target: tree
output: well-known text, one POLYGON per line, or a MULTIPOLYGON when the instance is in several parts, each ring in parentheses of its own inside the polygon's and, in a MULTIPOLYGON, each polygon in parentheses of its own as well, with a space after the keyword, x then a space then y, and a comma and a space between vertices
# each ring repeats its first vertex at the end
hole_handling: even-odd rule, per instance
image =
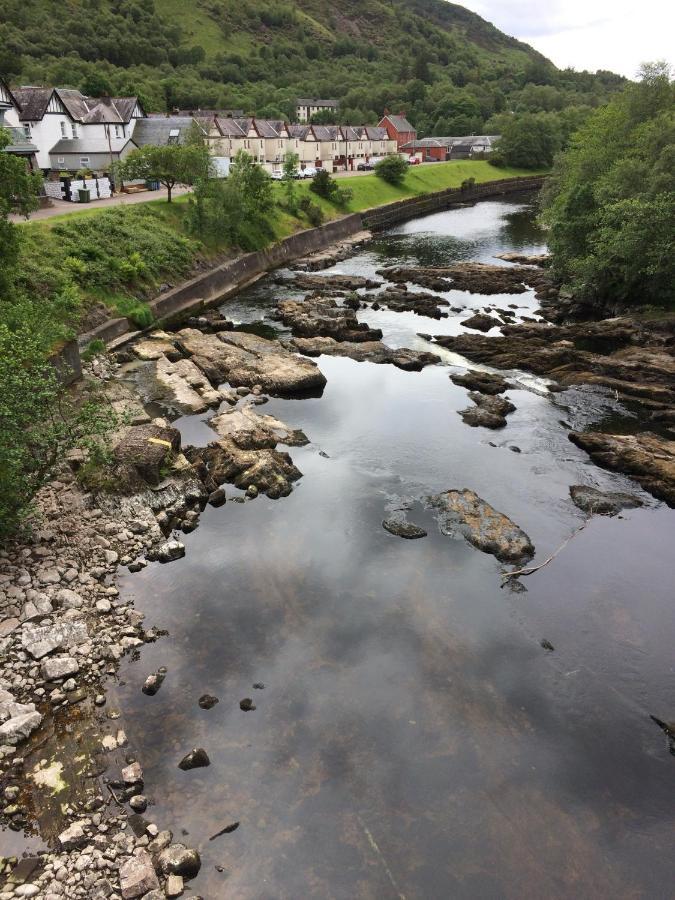
POLYGON ((331 177, 327 170, 323 169, 318 169, 310 184, 310 190, 319 196, 341 207, 345 207, 352 198, 353 194, 352 190, 348 188, 340 187, 335 179, 331 177))
POLYGON ((96 98, 110 96, 113 92, 110 82, 104 75, 97 71, 93 71, 88 73, 80 84, 80 89, 84 95, 96 98))
POLYGON ((92 397, 77 405, 59 382, 54 368, 45 356, 44 343, 39 316, 33 319, 14 331, 0 322, 0 382, 3 386, 0 395, 0 537, 7 537, 18 527, 35 493, 44 485, 67 450, 76 446, 87 446, 91 454, 101 449, 98 441, 114 424, 115 418, 109 408, 98 403, 92 397))
POLYGON ((505 126, 495 149, 494 164, 536 169, 548 168, 552 165, 556 152, 561 148, 562 142, 560 131, 554 118, 546 114, 537 114, 526 113, 512 116, 505 126))
POLYGON ((116 165, 115 170, 117 177, 123 180, 132 180, 141 179, 158 181, 167 188, 167 201, 172 203, 172 190, 178 184, 193 185, 200 179, 210 177, 210 160, 207 147, 192 143, 157 146, 147 145, 132 151, 127 158, 116 165))
POLYGON ((543 199, 543 219, 549 226, 549 242, 555 275, 590 304, 612 307, 640 302, 658 305, 675 305, 675 275, 671 245, 675 224, 675 90, 666 64, 643 66, 641 82, 628 86, 607 105, 591 114, 571 141, 569 149, 559 157, 543 199))
POLYGON ((299 161, 299 155, 291 151, 285 154, 283 165, 283 181, 286 198, 286 205, 290 212, 295 212, 297 208, 295 185, 295 180, 297 177, 299 161))
POLYGON ((375 175, 392 185, 400 185, 404 180, 408 170, 408 164, 399 155, 391 155, 379 161, 374 168, 375 175))
POLYGON ((6 129, 0 128, 0 299, 6 296, 11 281, 13 268, 16 263, 19 245, 19 233, 15 225, 9 221, 8 216, 11 211, 16 210, 27 217, 37 206, 41 179, 39 175, 28 173, 24 159, 2 151, 11 143, 11 133, 6 129))

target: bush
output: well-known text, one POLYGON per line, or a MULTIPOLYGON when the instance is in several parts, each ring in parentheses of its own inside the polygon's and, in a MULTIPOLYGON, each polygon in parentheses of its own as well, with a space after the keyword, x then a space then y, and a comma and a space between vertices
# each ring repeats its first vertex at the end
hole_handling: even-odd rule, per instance
POLYGON ((309 220, 311 225, 314 227, 321 225, 324 219, 323 211, 319 205, 312 202, 308 196, 303 196, 299 202, 299 207, 309 220))
POLYGON ((314 176, 310 184, 310 191, 327 200, 331 200, 339 189, 337 184, 326 169, 319 169, 314 176))
POLYGON ((470 177, 463 180, 461 184, 461 191, 472 189, 475 185, 475 177, 470 177))
POLYGON ((58 381, 54 367, 48 361, 44 347, 44 336, 38 320, 13 331, 0 323, 0 382, 3 387, 0 397, 0 537, 8 537, 21 525, 36 492, 44 485, 67 450, 76 446, 94 448, 115 424, 115 418, 110 408, 98 402, 93 395, 76 404, 67 391, 58 381))
POLYGON ((374 171, 377 176, 392 185, 400 185, 404 180, 408 170, 408 164, 400 157, 396 155, 385 157, 385 158, 376 163, 374 171))

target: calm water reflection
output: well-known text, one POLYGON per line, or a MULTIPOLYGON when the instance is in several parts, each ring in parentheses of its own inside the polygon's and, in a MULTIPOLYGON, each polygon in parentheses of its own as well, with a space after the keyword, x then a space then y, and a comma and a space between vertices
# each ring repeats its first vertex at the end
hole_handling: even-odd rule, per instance
MULTIPOLYGON (((456 357, 446 364, 416 374, 335 357, 318 360, 329 382, 321 399, 273 400, 263 409, 306 431, 312 443, 291 453, 304 476, 290 497, 206 509, 197 531, 185 537, 186 559, 124 578, 123 589, 168 637, 143 649, 139 662, 125 661, 119 693, 131 745, 141 752, 153 817, 202 851, 203 869, 193 888, 207 898, 376 898, 669 897, 675 882, 675 763, 648 714, 674 719, 673 512, 651 501, 617 519, 595 519, 550 566, 525 581, 527 593, 502 591, 496 560, 442 534, 419 502, 410 517, 430 531, 424 540, 404 542, 381 529, 385 506, 392 497, 420 497, 451 487, 471 487, 529 532, 542 562, 583 520, 567 495, 572 482, 635 490, 633 483, 595 468, 567 439, 565 395, 550 399, 535 380, 523 377, 510 395, 517 407, 505 430, 494 433, 465 426, 456 412, 467 404, 466 391, 448 381, 456 357), (183 773, 176 763, 193 746, 206 747, 211 767, 183 773), (159 695, 146 698, 139 689, 146 675, 161 664, 170 671, 159 695), (206 712, 196 704, 202 693, 216 693, 221 703, 206 712), (239 830, 209 842, 209 837, 234 820, 239 830), (249 696, 258 707, 242 713, 238 700, 249 696), (556 647, 552 654, 539 647, 544 636, 556 647)), ((501 250, 540 251, 542 238, 522 204, 486 203, 413 222, 377 240, 335 270, 368 273, 395 260, 440 264, 457 259, 488 259, 501 250)), ((409 314, 370 311, 362 317, 384 329, 387 342, 427 347, 417 332, 456 331, 457 316, 439 323, 409 314)), ((239 323, 265 320, 281 290, 267 281, 224 308, 239 323)), ((515 303, 534 309, 532 296, 485 298, 461 294, 462 307, 515 303)), ((209 440, 204 416, 178 422, 189 440, 209 440)))

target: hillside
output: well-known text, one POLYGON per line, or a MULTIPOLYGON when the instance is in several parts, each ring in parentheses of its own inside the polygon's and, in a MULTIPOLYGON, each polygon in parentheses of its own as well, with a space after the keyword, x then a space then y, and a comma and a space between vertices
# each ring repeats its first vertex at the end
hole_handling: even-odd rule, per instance
POLYGON ((5 0, 0 18, 0 74, 15 83, 47 83, 76 86, 90 93, 139 93, 149 109, 237 107, 259 115, 291 117, 295 96, 324 96, 339 99, 343 118, 358 122, 377 119, 384 108, 405 109, 420 131, 449 134, 483 130, 495 114, 521 106, 534 111, 598 105, 622 79, 607 73, 560 72, 535 50, 507 35, 465 8, 439 0, 340 0, 339 4, 316 0, 141 0, 5 0))

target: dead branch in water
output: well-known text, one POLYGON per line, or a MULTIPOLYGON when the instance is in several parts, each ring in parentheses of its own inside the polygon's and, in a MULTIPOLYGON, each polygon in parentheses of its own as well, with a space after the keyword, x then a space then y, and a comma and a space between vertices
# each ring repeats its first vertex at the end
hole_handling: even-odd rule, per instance
POLYGON ((570 542, 574 538, 585 528, 588 523, 586 520, 582 525, 571 534, 544 562, 536 566, 530 567, 526 567, 521 569, 508 572, 503 572, 501 575, 503 583, 512 578, 530 575, 540 570, 549 564, 570 542))

